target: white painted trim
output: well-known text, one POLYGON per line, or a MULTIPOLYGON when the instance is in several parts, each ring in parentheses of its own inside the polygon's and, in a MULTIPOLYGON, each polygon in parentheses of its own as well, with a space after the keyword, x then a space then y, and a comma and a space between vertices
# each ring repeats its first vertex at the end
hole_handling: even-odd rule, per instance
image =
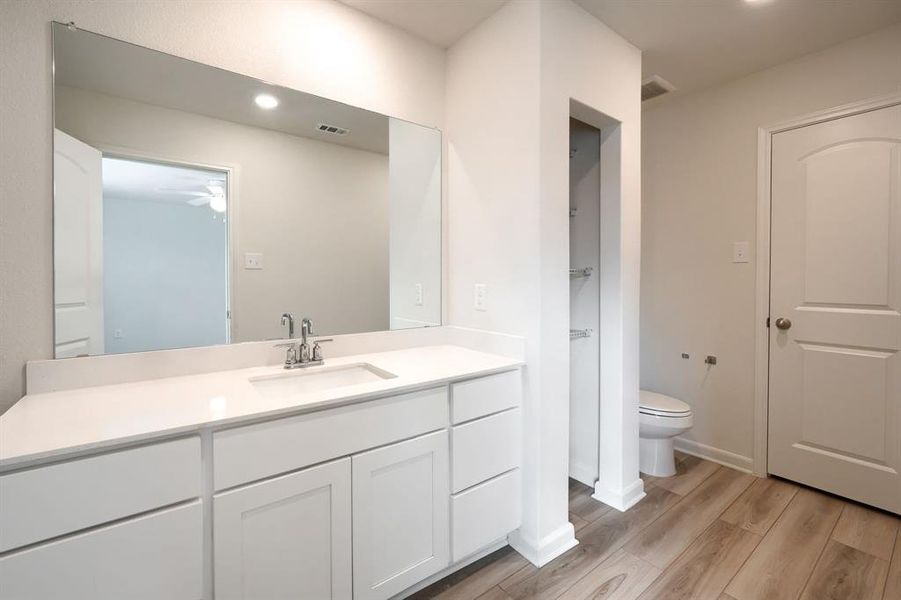
POLYGON ((753 474, 766 477, 767 471, 769 355, 769 330, 766 325, 766 320, 769 315, 770 291, 770 269, 771 181, 772 139, 775 134, 797 128, 901 104, 901 93, 896 92, 807 114, 758 129, 757 210, 757 244, 756 249, 757 271, 756 289, 755 362, 754 435, 753 474))
POLYGON ((508 536, 508 542, 511 547, 537 567, 541 567, 575 546, 579 543, 575 536, 574 526, 570 522, 566 522, 556 530, 539 541, 528 540, 522 537, 521 530, 515 531, 508 536))
POLYGON ((754 467, 752 458, 711 446, 706 445, 693 440, 677 437, 674 441, 674 447, 681 452, 729 467, 743 472, 757 474, 752 471, 753 465, 754 467))
POLYGON ((624 512, 636 504, 646 496, 643 482, 640 478, 635 481, 621 490, 617 491, 606 489, 600 487, 600 480, 595 486, 595 491, 591 497, 620 511, 624 512))
POLYGON ((769 313, 770 287, 770 176, 771 142, 772 133, 760 127, 758 131, 758 178, 756 259, 755 346, 754 454, 752 466, 754 474, 765 476, 767 472, 767 437, 769 364, 768 360, 769 344, 769 329, 766 324, 769 313))

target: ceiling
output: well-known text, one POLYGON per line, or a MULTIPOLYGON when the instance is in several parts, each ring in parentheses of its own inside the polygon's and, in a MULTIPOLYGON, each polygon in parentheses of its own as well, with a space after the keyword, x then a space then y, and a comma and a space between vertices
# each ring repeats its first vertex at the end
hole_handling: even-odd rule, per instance
POLYGON ((574 0, 588 11, 643 51, 643 73, 645 77, 656 74, 671 82, 681 91, 697 90, 743 76, 805 55, 901 21, 901 0, 697 0, 574 0))
POLYGON ((438 46, 446 48, 452 45, 471 29, 498 10, 507 0, 338 0, 343 3, 418 36, 438 46))
POLYGON ((267 84, 259 80, 93 33, 69 29, 54 23, 54 68, 55 84, 69 86, 256 127, 263 128, 384 154, 388 152, 388 118, 383 115, 298 91, 267 84), (274 110, 262 110, 253 103, 259 93, 268 93, 277 97, 280 103, 274 110), (350 130, 346 136, 323 133, 315 129, 319 123, 334 125, 350 130))
POLYGON ((208 186, 217 185, 226 188, 226 173, 150 162, 128 160, 104 156, 102 163, 103 181, 103 194, 105 198, 128 200, 184 204, 190 202, 196 203, 205 200, 205 196, 210 193, 208 186))
MULTIPOLYGON (((746 75, 805 55, 901 21, 901 0, 574 0, 581 6, 643 51, 644 77, 657 74, 674 84, 680 92, 700 89, 746 75)), ((443 47, 448 47, 505 3, 500 0, 340 0, 351 6, 443 47)))

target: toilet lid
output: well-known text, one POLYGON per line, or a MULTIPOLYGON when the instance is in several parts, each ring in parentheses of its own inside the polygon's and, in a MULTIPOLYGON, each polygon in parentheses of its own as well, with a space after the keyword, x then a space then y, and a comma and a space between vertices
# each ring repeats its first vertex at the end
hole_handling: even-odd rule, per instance
POLYGON ((691 413, 690 406, 683 401, 658 393, 644 390, 640 390, 640 412, 646 414, 660 416, 674 417, 687 415, 691 413))

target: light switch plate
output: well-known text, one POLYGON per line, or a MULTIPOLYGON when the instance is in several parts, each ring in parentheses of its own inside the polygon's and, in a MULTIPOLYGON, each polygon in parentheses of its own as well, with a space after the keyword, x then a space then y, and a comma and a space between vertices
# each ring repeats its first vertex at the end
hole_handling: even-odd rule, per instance
POLYGON ((417 283, 415 286, 415 305, 419 306, 423 306, 423 287, 421 283, 417 283))
POLYGON ((740 242, 734 242, 733 247, 733 263, 748 263, 750 250, 749 246, 749 242, 745 241, 740 242))
POLYGON ((475 284, 474 289, 474 309, 480 311, 487 311, 487 284, 475 284))
POLYGON ((247 270, 263 270, 263 253, 244 253, 244 268, 247 270))

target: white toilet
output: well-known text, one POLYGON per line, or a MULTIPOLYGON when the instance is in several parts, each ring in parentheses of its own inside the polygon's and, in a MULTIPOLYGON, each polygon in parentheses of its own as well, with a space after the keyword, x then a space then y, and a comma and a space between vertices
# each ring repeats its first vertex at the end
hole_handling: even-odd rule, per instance
POLYGON ((639 424, 640 446, 640 471, 648 475, 660 477, 667 477, 676 474, 674 455, 673 438, 683 433, 692 427, 693 419, 690 406, 683 401, 655 392, 640 390, 639 424))

